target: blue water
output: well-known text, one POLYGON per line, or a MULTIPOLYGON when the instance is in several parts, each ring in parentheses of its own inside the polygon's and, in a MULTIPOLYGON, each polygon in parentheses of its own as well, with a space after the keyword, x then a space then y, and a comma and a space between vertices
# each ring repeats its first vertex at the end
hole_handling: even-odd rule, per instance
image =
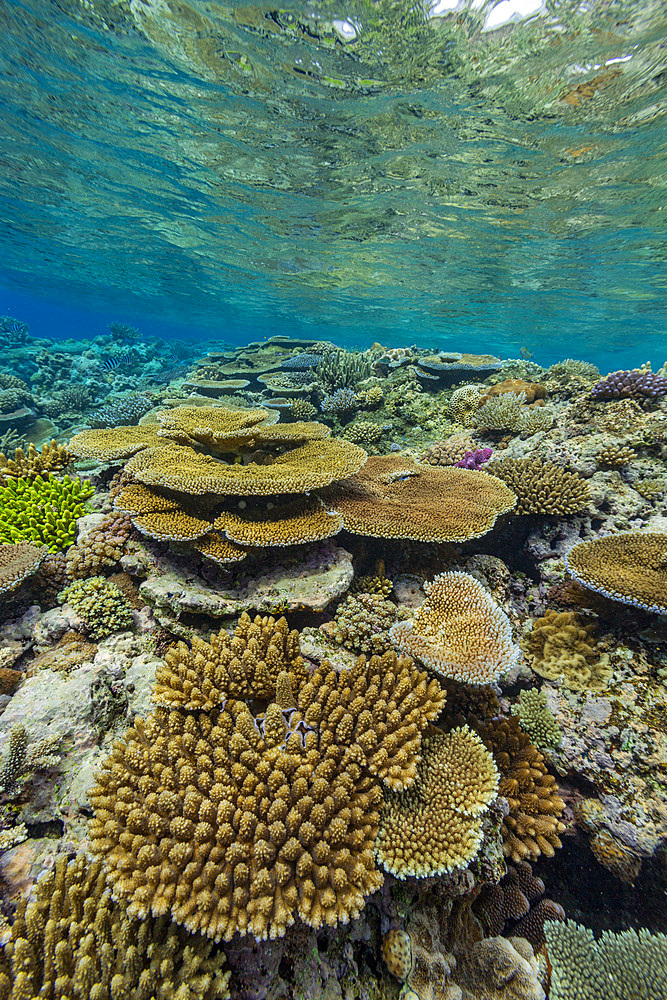
POLYGON ((408 3, 325 2, 276 10, 261 5, 94 1, 85 5, 27 0, 1 6, 0 95, 3 147, 0 177, 0 312, 27 321, 34 337, 90 336, 114 320, 135 324, 148 335, 239 343, 279 333, 330 339, 344 346, 413 344, 516 356, 524 346, 541 365, 574 355, 607 370, 667 359, 666 247, 664 222, 665 122, 658 109, 664 93, 664 14, 661 3, 552 3, 534 16, 484 32, 495 3, 459 4, 455 14, 439 17, 408 3))

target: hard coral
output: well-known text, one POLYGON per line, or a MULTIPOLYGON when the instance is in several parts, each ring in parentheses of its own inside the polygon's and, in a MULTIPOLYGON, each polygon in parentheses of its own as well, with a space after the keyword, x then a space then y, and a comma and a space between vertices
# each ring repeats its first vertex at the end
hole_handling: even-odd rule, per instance
POLYGON ((522 392, 525 396, 527 404, 531 404, 537 400, 542 400, 546 399, 547 393, 546 387, 540 383, 536 382, 529 382, 519 378, 510 378, 495 383, 491 388, 487 389, 479 402, 482 404, 489 398, 508 393, 513 393, 517 395, 522 392))
POLYGON ((454 433, 444 440, 438 441, 429 446, 420 457, 420 461, 437 466, 452 466, 465 457, 466 453, 475 451, 476 446, 468 432, 454 433))
POLYGON ((164 665, 157 667, 153 701, 159 706, 206 711, 223 704, 229 699, 275 699, 278 674, 286 672, 295 691, 305 681, 307 673, 304 661, 300 654, 298 634, 295 630, 290 631, 285 618, 257 617, 253 620, 244 611, 232 635, 223 629, 219 633, 211 635, 208 643, 196 636, 192 637, 189 646, 181 641, 166 651, 164 665))
POLYGON ((623 370, 611 373, 594 385, 591 391, 591 398, 595 400, 609 400, 623 398, 629 398, 645 403, 658 400, 667 394, 667 378, 653 372, 646 368, 623 370))
POLYGON ((79 531, 77 542, 67 550, 66 575, 71 579, 90 577, 97 574, 99 569, 114 566, 122 557, 125 544, 132 530, 132 523, 129 517, 118 512, 114 512, 105 516, 87 531, 79 531))
POLYGON ((552 970, 550 1000, 619 1000, 663 1000, 667 993, 667 934, 652 935, 645 929, 618 932, 604 931, 597 943, 591 930, 570 920, 563 923, 550 921, 544 925, 549 959, 552 970))
POLYGON ((522 641, 522 645, 531 662, 532 669, 541 676, 551 680, 558 680, 570 690, 604 690, 607 686, 612 674, 607 655, 599 653, 590 638, 596 627, 594 623, 585 624, 573 611, 558 612, 548 609, 544 616, 534 621, 533 628, 522 641))
POLYGON ((38 475, 31 479, 8 479, 0 488, 0 542, 15 542, 29 540, 46 545, 51 553, 66 548, 74 541, 76 533, 76 522, 86 511, 85 501, 95 492, 90 484, 66 476, 60 481, 50 474, 46 478, 38 475))
POLYGON ((482 536, 492 528, 498 516, 512 509, 515 502, 514 495, 499 480, 480 471, 471 471, 422 465, 405 456, 370 456, 361 470, 331 491, 330 507, 343 515, 345 528, 353 533, 383 538, 406 538, 423 541, 462 541, 482 536))
POLYGON ((53 440, 43 445, 41 452, 36 449, 33 443, 29 444, 27 453, 21 448, 15 449, 14 458, 9 458, 4 454, 0 454, 0 483, 5 484, 7 479, 30 478, 46 473, 59 471, 67 467, 72 462, 72 457, 67 448, 58 444, 53 440))
POLYGON ((545 885, 541 878, 534 875, 528 861, 508 865, 506 874, 499 883, 484 886, 474 902, 473 910, 487 934, 494 936, 505 932, 526 938, 535 949, 544 944, 544 924, 546 920, 565 920, 565 915, 561 906, 545 896, 545 885))
POLYGON ((95 639, 103 638, 114 632, 132 628, 133 622, 131 606, 115 585, 102 577, 98 576, 83 580, 78 580, 67 587, 57 596, 62 603, 67 602, 84 621, 91 637, 95 639))
POLYGON ((533 459, 501 459, 491 463, 488 467, 489 472, 504 481, 518 497, 516 514, 533 514, 566 515, 586 510, 590 499, 588 484, 576 474, 567 472, 553 464, 533 459))
POLYGON ((487 748, 492 753, 501 776, 498 792, 509 801, 509 814, 504 818, 502 828, 504 854, 515 862, 544 855, 551 858, 556 850, 562 846, 559 836, 566 828, 559 818, 566 806, 559 795, 555 780, 547 771, 542 754, 532 745, 528 736, 521 728, 517 717, 493 719, 478 730, 487 748))
POLYGON ((70 861, 60 854, 53 869, 39 880, 30 898, 21 898, 0 962, 0 1000, 22 1000, 38 996, 46 1000, 114 1000, 121 997, 131 997, 135 1000, 220 1000, 230 997, 224 952, 213 953, 213 943, 197 935, 189 935, 163 917, 139 921, 129 919, 121 907, 111 901, 100 862, 88 862, 82 854, 70 861))
POLYGON ((528 734, 538 749, 546 749, 559 746, 561 742, 563 734, 546 702, 546 692, 535 688, 521 691, 517 701, 511 708, 511 713, 518 716, 522 727, 528 734))
POLYGON ((388 795, 382 812, 376 846, 376 856, 385 869, 401 880, 410 876, 424 877, 443 874, 468 865, 478 852, 482 839, 482 816, 495 796, 498 785, 499 775, 492 758, 475 732, 465 726, 446 733, 433 731, 422 740, 422 755, 415 783, 405 791, 388 795))
POLYGON ((580 542, 571 548, 565 557, 566 568, 573 578, 583 586, 610 599, 650 611, 663 614, 667 613, 667 534, 642 531, 628 531, 580 542))
POLYGON ((15 589, 27 578, 37 572, 49 549, 45 546, 38 546, 27 540, 16 544, 0 544, 0 594, 6 593, 15 589))
POLYGON ((438 575, 431 584, 424 584, 428 597, 412 621, 400 622, 390 628, 390 637, 398 649, 411 655, 442 676, 467 683, 486 684, 493 681, 516 664, 520 652, 513 642, 511 625, 505 614, 495 603, 483 586, 469 574, 458 572, 449 572, 438 575))
POLYGON ((278 675, 275 698, 258 719, 242 701, 229 701, 223 709, 195 713, 160 708, 128 730, 98 774, 98 785, 89 793, 96 814, 90 827, 91 847, 105 859, 114 896, 127 900, 130 917, 169 914, 189 930, 227 941, 236 933, 253 935, 258 939, 281 937, 297 917, 312 927, 345 922, 360 913, 367 895, 383 883, 372 857, 381 801, 380 782, 397 789, 414 780, 423 729, 442 707, 443 693, 405 662, 390 656, 359 661, 353 669, 337 674, 325 664, 294 695, 288 675, 278 675))
POLYGON ((393 602, 386 600, 381 593, 361 593, 347 596, 338 608, 331 626, 331 634, 335 641, 352 650, 368 653, 384 653, 393 646, 388 632, 399 617, 399 610, 393 602))

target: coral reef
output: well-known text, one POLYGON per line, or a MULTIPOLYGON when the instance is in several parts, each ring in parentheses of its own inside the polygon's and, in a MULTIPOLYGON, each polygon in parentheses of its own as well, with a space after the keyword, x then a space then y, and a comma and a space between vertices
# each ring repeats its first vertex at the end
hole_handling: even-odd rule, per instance
POLYGON ((563 922, 549 922, 544 925, 550 963, 552 967, 550 1000, 597 1000, 601 997, 611 1000, 662 1000, 667 994, 667 935, 661 934, 652 935, 647 930, 628 930, 617 933, 604 931, 597 942, 592 931, 570 920, 563 922))
POLYGON ((28 541, 24 541, 13 544, 0 544, 0 595, 16 589, 24 580, 36 573, 46 556, 48 551, 47 546, 38 546, 28 541))
POLYGON ((565 555, 565 565, 571 576, 579 583, 590 590, 611 599, 656 613, 667 614, 667 534, 638 531, 628 531, 583 541, 573 546, 565 555))
POLYGON ((389 631, 399 618, 406 616, 407 612, 401 613, 394 603, 385 599, 381 593, 368 593, 358 592, 345 598, 338 608, 331 626, 331 635, 334 640, 351 650, 367 653, 384 653, 393 646, 389 631))
POLYGON ((420 461, 437 466, 454 466, 469 453, 475 452, 476 446, 468 432, 458 432, 441 441, 437 441, 428 447, 420 457, 420 461))
POLYGON ((667 378, 653 372, 646 368, 628 370, 621 370, 608 375, 593 386, 590 393, 592 400, 634 399, 644 403, 655 402, 667 394, 667 378))
POLYGON ((295 692, 286 671, 277 676, 276 697, 256 719, 245 702, 231 700, 211 713, 159 708, 145 719, 138 718, 104 763, 90 796, 95 812, 90 829, 91 847, 104 858, 114 895, 127 901, 129 917, 168 915, 191 931, 227 941, 237 932, 261 939, 281 937, 298 916, 312 928, 348 921, 360 913, 367 896, 383 883, 374 861, 373 849, 379 823, 382 784, 398 790, 415 781, 422 731, 442 708, 444 692, 405 662, 388 653, 384 658, 360 659, 352 670, 337 674, 324 664, 295 692))
POLYGON ((119 562, 132 529, 130 517, 116 512, 105 515, 91 515, 79 521, 77 541, 67 549, 66 562, 66 574, 71 579, 84 578, 98 574, 101 568, 113 567, 119 562))
POLYGON ((481 471, 471 471, 423 465, 403 456, 370 456, 360 471, 330 492, 330 505, 342 515, 345 529, 354 533, 382 538, 405 538, 423 541, 463 541, 483 535, 493 527, 498 516, 511 510, 515 504, 514 494, 498 479, 481 471))
POLYGON ((427 599, 412 620, 398 623, 392 626, 389 633, 391 639, 398 649, 413 656, 439 675, 466 683, 486 684, 497 679, 501 673, 510 670, 518 661, 519 649, 513 642, 510 622, 485 589, 474 577, 462 572, 449 572, 438 575, 430 584, 425 584, 427 599))
POLYGON ((565 920, 565 914, 561 906, 545 896, 545 885, 542 879, 534 875, 529 862, 520 862, 508 865, 506 873, 498 884, 485 885, 473 903, 473 911, 489 935, 494 936, 505 932, 526 938, 536 950, 545 943, 544 926, 546 921, 565 920))

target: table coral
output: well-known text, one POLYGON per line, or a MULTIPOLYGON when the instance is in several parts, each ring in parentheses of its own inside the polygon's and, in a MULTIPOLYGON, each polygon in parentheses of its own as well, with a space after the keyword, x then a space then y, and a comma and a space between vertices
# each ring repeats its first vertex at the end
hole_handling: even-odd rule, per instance
POLYGON ((26 579, 36 573, 47 554, 48 546, 38 546, 28 541, 23 541, 15 544, 0 544, 0 594, 6 593, 15 589, 26 579))
POLYGON ((138 1000, 221 1000, 230 997, 224 952, 215 952, 212 943, 201 936, 188 934, 164 917, 139 921, 129 919, 121 907, 111 901, 100 862, 88 862, 82 854, 70 861, 62 854, 56 859, 55 867, 39 880, 29 900, 24 897, 20 902, 0 960, 0 1000, 17 1000, 38 996, 44 1000, 112 1000, 125 996, 138 1000))
POLYGON ((95 491, 90 484, 68 476, 60 480, 49 474, 44 479, 40 474, 31 479, 7 479, 4 485, 0 485, 0 542, 15 542, 30 540, 47 546, 50 553, 66 548, 75 540, 77 519, 86 513, 86 501, 95 491))
POLYGON ((415 783, 405 791, 388 794, 382 811, 375 855, 384 868, 399 879, 439 875, 467 866, 477 854, 482 841, 482 817, 496 794, 499 778, 493 759, 476 733, 464 725, 446 734, 433 730, 422 740, 422 754, 415 783))
POLYGON ((623 931, 619 933, 604 931, 597 942, 591 930, 569 919, 565 922, 550 922, 545 924, 547 947, 552 970, 550 1000, 628 1000, 663 1000, 667 993, 667 934, 650 934, 646 929, 623 931))
POLYGON ((68 603, 77 615, 83 619, 92 638, 99 639, 109 635, 113 632, 131 628, 133 624, 132 610, 130 604, 115 585, 99 575, 83 580, 77 580, 64 589, 58 596, 61 603, 68 603))
POLYGON ((585 587, 608 598, 650 611, 663 614, 667 613, 667 534, 644 531, 626 531, 581 542, 571 547, 565 558, 566 568, 573 578, 585 587))
POLYGON ((573 473, 566 472, 558 466, 535 459, 514 459, 506 458, 490 462, 488 469, 490 473, 503 480, 518 498, 516 513, 520 515, 536 514, 565 515, 587 510, 589 506, 590 492, 587 483, 579 476, 573 473))
POLYGON ((556 850, 562 846, 559 835, 566 829, 560 818, 566 805, 559 795, 555 779, 548 773, 543 756, 531 742, 528 734, 523 731, 516 717, 494 719, 479 728, 480 735, 494 758, 501 775, 498 793, 508 799, 510 813, 504 818, 502 829, 504 854, 515 862, 538 857, 542 854, 551 858, 556 850))
POLYGON ((423 541, 462 541, 482 536, 492 529, 498 516, 511 510, 515 503, 514 494, 500 481, 484 472, 422 465, 404 456, 370 456, 360 471, 330 491, 330 507, 343 515, 345 528, 353 533, 382 538, 405 538, 423 541))
POLYGON ((511 625, 506 615, 496 604, 481 583, 468 574, 459 572, 449 572, 438 575, 430 584, 425 584, 427 599, 412 620, 395 624, 390 630, 390 638, 397 648, 411 655, 439 674, 465 683, 486 684, 497 679, 501 673, 510 670, 518 660, 520 653, 513 641, 511 625))
POLYGON ((191 931, 227 941, 236 933, 253 935, 258 939, 281 937, 298 916, 311 927, 346 922, 360 913, 367 896, 383 883, 373 855, 381 802, 381 783, 399 789, 415 779, 423 729, 440 711, 444 697, 438 686, 393 655, 369 660, 360 659, 354 669, 337 674, 324 665, 295 693, 286 672, 278 675, 275 699, 257 719, 243 701, 229 701, 223 709, 194 713, 160 708, 128 730, 98 773, 98 784, 89 794, 95 813, 90 829, 91 847, 105 859, 114 895, 127 901, 129 917, 168 914, 191 931))

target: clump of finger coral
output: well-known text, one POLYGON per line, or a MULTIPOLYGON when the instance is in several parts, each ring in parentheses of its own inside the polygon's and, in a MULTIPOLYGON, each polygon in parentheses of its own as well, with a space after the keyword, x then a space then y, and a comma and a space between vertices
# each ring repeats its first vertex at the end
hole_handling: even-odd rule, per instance
POLYGON ((560 834, 566 829, 560 818, 566 806, 559 795, 555 779, 548 773, 543 756, 531 742, 528 734, 522 731, 517 717, 493 719, 478 729, 486 747, 492 753, 501 776, 498 792, 509 801, 509 813, 503 820, 502 830, 504 854, 515 862, 545 856, 552 857, 556 849, 562 846, 560 834))
POLYGON ((0 542, 14 543, 26 540, 46 545, 51 553, 65 549, 75 540, 77 519, 87 512, 86 500, 95 492, 91 484, 65 476, 61 481, 50 474, 45 477, 38 475, 31 479, 9 478, 0 486, 0 542))
POLYGON ((331 626, 331 635, 335 641, 354 651, 369 653, 384 653, 393 646, 388 631, 399 620, 407 616, 408 612, 400 611, 395 604, 378 593, 358 593, 346 597, 337 610, 331 626))
POLYGON ((514 459, 508 458, 494 461, 488 465, 489 471, 504 482, 517 496, 516 513, 525 515, 532 514, 543 514, 563 516, 587 510, 590 499, 590 492, 587 482, 576 474, 565 471, 555 464, 534 459, 514 459))
POLYGON ((60 854, 53 868, 37 882, 30 897, 22 898, 0 957, 0 1000, 21 1000, 38 997, 42 1000, 111 1000, 124 997, 142 1000, 224 1000, 229 997, 229 971, 225 971, 225 957, 204 937, 189 934, 164 917, 133 920, 111 899, 100 861, 89 862, 82 854, 71 860, 60 854))
POLYGON ((131 605, 115 584, 100 576, 82 580, 77 580, 65 588, 58 596, 60 603, 67 603, 84 622, 88 633, 93 639, 101 639, 117 631, 122 631, 132 627, 133 621, 131 605))
POLYGON ((299 646, 298 631, 290 630, 284 616, 276 620, 270 616, 252 618, 244 611, 232 635, 223 628, 216 634, 211 634, 209 643, 194 635, 188 644, 180 640, 166 651, 163 665, 157 666, 153 702, 164 707, 209 710, 230 699, 274 699, 278 675, 286 671, 293 690, 306 681, 307 671, 299 646))
POLYGON ((546 679, 559 682, 573 691, 602 690, 606 688, 612 675, 612 668, 607 654, 599 652, 591 638, 596 629, 595 622, 586 623, 573 611, 558 612, 549 608, 544 616, 534 621, 532 630, 520 642, 533 670, 546 679))
POLYGON ((66 574, 71 579, 86 578, 98 573, 101 568, 106 568, 116 565, 123 555, 124 547, 132 530, 132 523, 130 517, 113 511, 87 530, 79 532, 76 543, 68 549, 66 559, 66 574))
POLYGON ((9 479, 27 478, 28 479, 64 469, 71 463, 72 457, 66 448, 53 440, 43 445, 40 452, 31 441, 26 452, 23 448, 16 448, 12 458, 0 452, 0 483, 4 484, 9 479))
POLYGON ((558 747, 562 740, 562 731, 547 704, 546 692, 534 688, 521 691, 517 701, 511 708, 512 714, 518 716, 522 727, 528 734, 536 746, 541 749, 546 749, 558 747))
POLYGON ((416 779, 423 729, 441 712, 445 693, 409 662, 390 654, 367 661, 362 657, 352 669, 336 673, 325 663, 294 691, 287 670, 277 675, 275 698, 256 716, 245 702, 230 699, 223 707, 199 712, 160 708, 130 728, 101 768, 90 796, 95 814, 90 827, 91 850, 103 857, 114 896, 126 901, 130 918, 170 914, 178 924, 218 940, 249 933, 259 940, 282 936, 298 917, 312 928, 347 921, 361 913, 366 897, 383 883, 373 855, 382 799, 381 786, 401 790, 416 779))
POLYGON ((427 599, 412 620, 398 623, 390 629, 390 639, 400 651, 410 654, 441 676, 472 684, 488 684, 516 665, 520 651, 513 641, 511 625, 507 617, 480 582, 467 573, 453 571, 440 574, 430 583, 425 584, 427 599))

